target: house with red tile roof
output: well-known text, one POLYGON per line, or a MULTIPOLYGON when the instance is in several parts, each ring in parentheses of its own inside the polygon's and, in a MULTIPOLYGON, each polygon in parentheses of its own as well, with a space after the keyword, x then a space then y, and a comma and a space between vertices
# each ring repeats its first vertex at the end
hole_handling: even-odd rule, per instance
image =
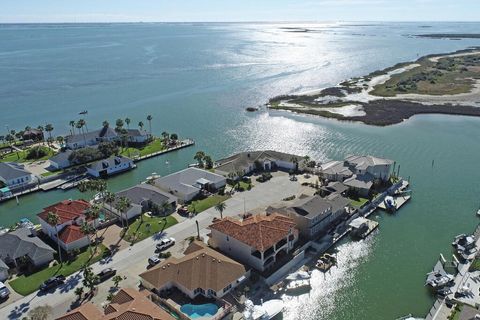
POLYGON ((79 307, 56 319, 57 320, 138 320, 176 320, 173 316, 151 300, 151 293, 147 291, 139 291, 129 288, 124 288, 114 295, 110 303, 102 310, 98 308, 91 302, 86 303, 79 307))
POLYGON ((64 250, 69 251, 82 248, 88 245, 90 241, 89 237, 81 232, 81 227, 83 223, 87 223, 94 227, 98 226, 99 221, 88 216, 88 210, 90 207, 90 203, 84 200, 65 200, 45 208, 37 216, 42 227, 42 231, 61 246, 64 250), (48 220, 49 212, 57 215, 59 219, 57 225, 51 224, 48 220), (58 233, 58 240, 57 237, 57 231, 58 233))
POLYGON ((254 215, 241 220, 229 217, 214 221, 210 227, 211 233, 209 243, 212 247, 217 248, 227 255, 256 269, 262 272, 272 267, 278 259, 293 250, 295 244, 298 239, 299 232, 293 219, 276 213, 269 215, 254 215))

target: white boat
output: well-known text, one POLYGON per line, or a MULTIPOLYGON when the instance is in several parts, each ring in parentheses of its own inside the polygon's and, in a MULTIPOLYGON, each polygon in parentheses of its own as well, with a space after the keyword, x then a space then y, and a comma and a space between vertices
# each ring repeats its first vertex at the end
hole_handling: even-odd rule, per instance
POLYGON ((304 280, 290 281, 285 287, 285 293, 289 295, 299 295, 307 292, 310 291, 311 287, 310 281, 311 280, 308 279, 304 280))
POLYGON ((273 318, 277 315, 283 312, 284 304, 282 300, 278 299, 273 299, 264 302, 260 305, 254 305, 252 301, 248 300, 245 303, 245 310, 243 314, 245 319, 250 320, 269 320, 273 318))
POLYGON ((385 205, 387 210, 395 210, 397 208, 397 204, 395 199, 391 196, 387 196, 386 198, 385 196, 384 203, 385 205))
POLYGON ((305 271, 298 271, 287 276, 286 279, 286 280, 290 281, 303 280, 309 279, 311 278, 311 274, 309 272, 305 271))
POLYGON ((477 212, 477 216, 480 216, 480 209, 478 209, 477 212))

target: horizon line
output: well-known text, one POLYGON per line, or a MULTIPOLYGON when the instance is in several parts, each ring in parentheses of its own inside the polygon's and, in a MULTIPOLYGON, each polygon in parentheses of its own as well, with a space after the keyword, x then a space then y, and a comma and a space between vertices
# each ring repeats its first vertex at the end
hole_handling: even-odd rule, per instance
POLYGON ((227 21, 149 21, 144 21, 138 20, 140 21, 54 21, 20 22, 22 21, 14 22, 9 21, 5 22, 0 21, 0 24, 4 25, 11 24, 13 25, 18 24, 137 24, 142 23, 146 24, 165 23, 163 24, 171 23, 175 24, 196 23, 226 24, 245 23, 262 23, 266 24, 281 23, 480 23, 480 21, 470 20, 326 20, 322 21, 314 20, 301 20, 297 21, 291 20, 249 20, 227 21))

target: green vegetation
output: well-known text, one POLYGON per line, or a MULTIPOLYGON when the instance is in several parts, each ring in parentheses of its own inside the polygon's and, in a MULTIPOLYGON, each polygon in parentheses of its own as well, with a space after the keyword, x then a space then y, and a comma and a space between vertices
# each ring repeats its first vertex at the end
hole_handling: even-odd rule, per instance
POLYGON ((62 171, 51 172, 53 171, 48 171, 41 174, 42 177, 47 177, 58 174, 62 171))
POLYGON ((251 182, 249 183, 242 180, 239 181, 234 183, 229 182, 228 184, 237 191, 242 191, 249 190, 254 186, 251 182))
POLYGON ((351 203, 352 206, 358 208, 362 207, 365 203, 369 201, 368 199, 364 198, 359 198, 357 199, 350 199, 352 200, 351 203))
POLYGON ((178 221, 174 217, 170 216, 165 217, 151 216, 144 215, 136 219, 129 227, 126 232, 124 239, 129 242, 134 243, 145 239, 176 224, 178 221))
POLYGON ((93 264, 101 259, 106 249, 104 245, 99 245, 94 257, 91 256, 90 250, 86 250, 75 256, 75 260, 69 261, 46 268, 30 275, 23 275, 13 280, 9 283, 16 292, 24 296, 36 291, 44 281, 54 276, 59 275, 69 276, 79 270, 86 265, 93 264))
POLYGON ((199 213, 204 211, 210 208, 215 206, 219 203, 226 201, 229 197, 230 196, 224 195, 214 195, 201 200, 199 200, 193 201, 188 207, 189 212, 199 213))
POLYGON ((463 305, 459 304, 456 304, 454 308, 452 309, 451 314, 446 318, 449 320, 459 320, 460 318, 461 312, 462 314, 463 305))
POLYGON ((393 75, 386 83, 377 85, 371 93, 373 95, 391 97, 400 94, 410 93, 434 95, 450 95, 470 92, 473 87, 474 79, 479 77, 480 73, 480 55, 470 55, 472 56, 449 57, 440 58, 437 62, 432 61, 428 58, 423 58, 418 61, 419 66, 401 73, 393 75))
POLYGON ((480 258, 478 258, 476 257, 472 263, 469 269, 470 272, 476 271, 480 271, 480 258))
POLYGON ((157 138, 156 138, 151 142, 146 145, 146 146, 139 148, 132 147, 124 148, 120 153, 121 155, 129 157, 135 157, 135 156, 139 157, 148 155, 157 152, 167 149, 164 143, 161 139, 157 138))
POLYGON ((49 158, 54 155, 54 151, 46 146, 39 146, 31 148, 21 151, 15 151, 11 153, 4 155, 0 158, 0 162, 20 162, 38 161, 45 160, 49 158))

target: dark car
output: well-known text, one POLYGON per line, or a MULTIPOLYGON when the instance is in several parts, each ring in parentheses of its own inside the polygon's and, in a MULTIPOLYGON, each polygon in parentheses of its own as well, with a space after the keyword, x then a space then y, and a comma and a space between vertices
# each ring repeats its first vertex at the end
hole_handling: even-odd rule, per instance
POLYGON ((65 282, 66 277, 62 275, 58 275, 47 280, 40 286, 40 291, 48 291, 52 289, 56 288, 65 282))
POLYGON ((115 276, 117 271, 114 269, 110 268, 106 268, 99 273, 97 275, 98 279, 97 283, 99 283, 103 282, 112 277, 115 276))

